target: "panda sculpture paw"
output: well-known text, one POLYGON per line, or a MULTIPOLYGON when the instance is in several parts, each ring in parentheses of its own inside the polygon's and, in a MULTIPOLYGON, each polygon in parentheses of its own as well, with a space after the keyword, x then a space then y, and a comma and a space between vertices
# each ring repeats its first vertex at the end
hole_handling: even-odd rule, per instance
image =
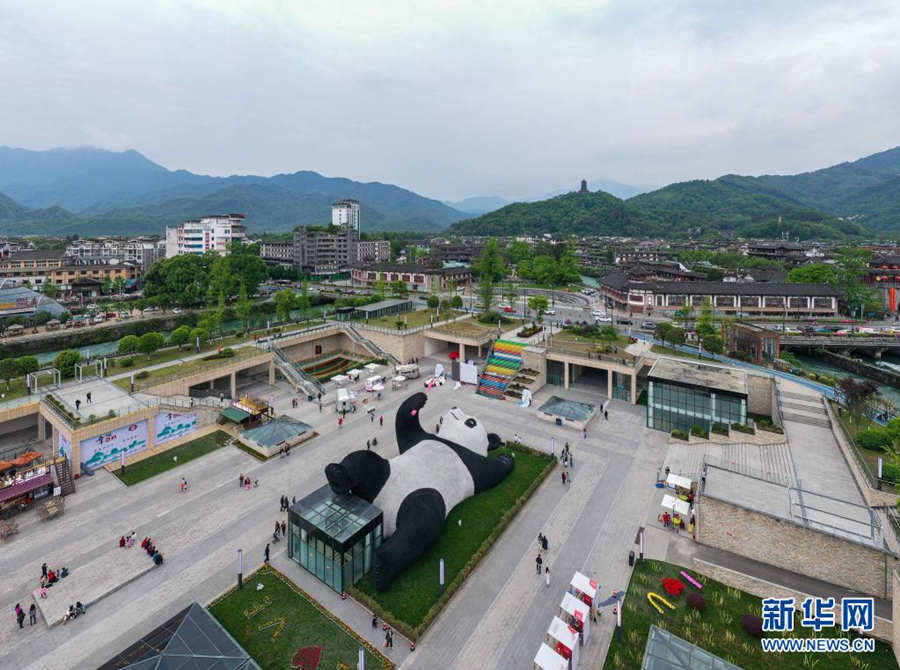
POLYGON ((326 466, 325 471, 326 477, 333 492, 339 495, 346 495, 350 493, 355 483, 352 479, 346 467, 340 464, 333 463, 326 466))

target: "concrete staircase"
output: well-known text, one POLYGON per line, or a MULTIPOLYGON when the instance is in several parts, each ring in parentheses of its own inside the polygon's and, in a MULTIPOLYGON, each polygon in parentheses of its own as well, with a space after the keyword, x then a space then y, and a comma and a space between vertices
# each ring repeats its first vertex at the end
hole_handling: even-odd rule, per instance
POLYGON ((347 334, 353 340, 369 349, 374 356, 387 360, 389 364, 395 367, 401 363, 396 357, 380 348, 373 342, 364 336, 353 326, 348 323, 342 322, 340 325, 347 334))
POLYGON ((494 342, 478 384, 477 393, 489 398, 503 399, 507 387, 522 366, 522 350, 526 347, 524 343, 501 339, 494 342))

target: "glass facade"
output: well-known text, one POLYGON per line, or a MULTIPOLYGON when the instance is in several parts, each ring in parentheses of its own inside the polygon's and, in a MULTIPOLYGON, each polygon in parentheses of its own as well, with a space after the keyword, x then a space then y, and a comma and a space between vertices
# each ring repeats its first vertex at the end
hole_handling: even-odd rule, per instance
POLYGON ((372 568, 372 551, 382 543, 382 516, 380 510, 356 496, 336 496, 326 485, 292 507, 289 514, 288 555, 332 589, 339 593, 357 581, 372 568))
POLYGON ((612 371, 613 379, 613 398, 615 399, 629 401, 631 400, 631 376, 612 371))
POLYGON ((647 427, 668 432, 677 429, 689 432, 694 425, 709 430, 713 422, 728 424, 737 423, 746 424, 747 415, 746 404, 746 397, 711 390, 706 388, 680 385, 651 379, 648 384, 647 427))

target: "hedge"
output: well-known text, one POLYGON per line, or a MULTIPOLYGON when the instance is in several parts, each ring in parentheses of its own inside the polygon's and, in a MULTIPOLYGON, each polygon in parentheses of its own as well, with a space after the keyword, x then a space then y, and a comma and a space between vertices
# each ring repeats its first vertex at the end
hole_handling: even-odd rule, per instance
POLYGON ((674 438, 683 440, 688 442, 689 438, 688 433, 679 429, 673 429, 671 432, 671 436, 674 438))
POLYGON ((864 430, 858 432, 855 437, 857 444, 859 447, 876 451, 885 451, 887 447, 891 446, 893 441, 890 435, 886 430, 879 428, 864 430))

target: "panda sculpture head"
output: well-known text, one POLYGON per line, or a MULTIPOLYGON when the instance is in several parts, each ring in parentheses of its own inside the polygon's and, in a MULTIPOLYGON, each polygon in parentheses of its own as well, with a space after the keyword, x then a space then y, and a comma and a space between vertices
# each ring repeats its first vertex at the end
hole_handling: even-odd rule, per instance
POLYGON ((487 432, 481 421, 467 414, 457 407, 453 407, 444 414, 440 421, 439 438, 454 443, 482 456, 486 456, 489 450, 499 447, 503 442, 497 434, 487 432))

